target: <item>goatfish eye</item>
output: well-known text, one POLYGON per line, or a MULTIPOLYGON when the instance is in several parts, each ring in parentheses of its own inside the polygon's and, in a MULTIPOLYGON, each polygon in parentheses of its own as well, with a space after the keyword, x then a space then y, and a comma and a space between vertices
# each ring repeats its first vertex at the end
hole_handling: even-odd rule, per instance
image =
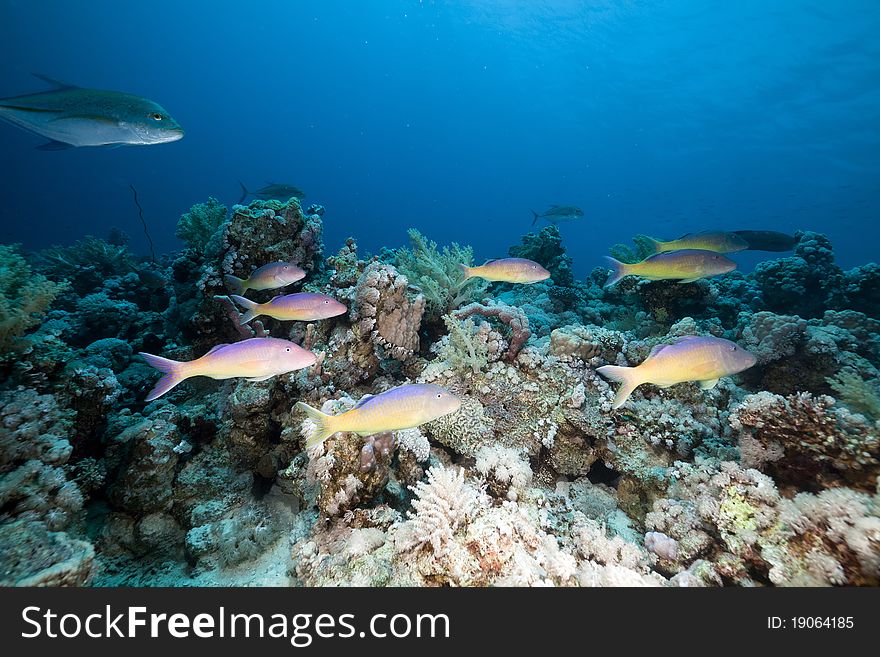
POLYGON ((153 113, 149 115, 153 120, 160 121, 164 118, 162 114, 158 113, 153 113))
POLYGON ((290 352, 291 351, 290 348, 286 348, 286 352, 290 352))
POLYGON ((283 268, 283 270, 288 270, 289 268, 289 266, 288 265, 284 265, 283 268))
POLYGON ((322 302, 326 305, 329 304, 329 300, 325 300, 322 302))
POLYGON ((443 394, 442 396, 442 393, 438 393, 437 396, 437 398, 442 398, 443 394))
POLYGON ((532 265, 532 269, 536 269, 535 270, 537 269, 537 265, 532 265))

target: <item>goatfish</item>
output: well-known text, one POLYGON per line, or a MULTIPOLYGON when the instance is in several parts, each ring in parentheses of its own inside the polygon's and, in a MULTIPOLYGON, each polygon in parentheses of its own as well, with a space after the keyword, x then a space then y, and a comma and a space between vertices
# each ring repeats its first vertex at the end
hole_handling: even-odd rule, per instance
POLYGON ((301 200, 305 198, 306 194, 296 186, 282 183, 274 183, 270 182, 259 189, 254 191, 249 191, 241 181, 239 182, 242 192, 242 194, 238 202, 239 205, 250 195, 262 200, 268 200, 272 199, 276 200, 287 201, 293 197, 301 200))
POLYGON ((742 230, 733 232, 748 243, 748 250, 756 250, 774 252, 781 252, 793 250, 797 242, 796 237, 785 233, 775 231, 753 230, 742 230))
POLYGON ((459 410, 461 401, 444 388, 430 384, 406 384, 375 395, 365 395, 354 408, 337 415, 328 415, 302 402, 296 403, 296 408, 305 412, 315 426, 306 443, 306 448, 319 444, 336 432, 352 432, 364 436, 384 432, 416 427, 459 410))
POLYGON ((703 390, 712 389, 721 377, 734 375, 751 367, 756 364, 756 356, 731 341, 714 337, 684 336, 669 344, 655 345, 644 362, 634 368, 610 365, 599 367, 597 372, 610 380, 620 382, 612 408, 617 409, 625 403, 635 388, 644 383, 649 383, 665 388, 678 383, 696 381, 703 390))
POLYGON ((326 319, 346 313, 348 308, 342 303, 331 297, 317 293, 297 293, 275 297, 266 303, 258 303, 236 294, 230 297, 246 310, 241 318, 241 323, 247 323, 256 317, 264 315, 282 321, 312 321, 326 319))
POLYGON ((719 253, 703 250, 688 249, 652 255, 639 263, 623 263, 609 256, 604 257, 613 271, 606 282, 605 287, 612 285, 627 275, 634 275, 651 280, 678 280, 682 283, 688 283, 703 278, 719 275, 736 269, 737 264, 719 253))
POLYGON ((276 289, 286 286, 302 279, 306 274, 304 270, 290 262, 274 262, 259 267, 245 280, 232 275, 224 275, 224 282, 231 292, 241 295, 249 289, 258 290, 276 289))
POLYGON ((316 362, 315 354, 290 341, 267 337, 255 337, 231 344, 218 345, 196 360, 185 362, 177 361, 143 352, 139 353, 149 365, 165 373, 148 395, 145 401, 152 401, 163 395, 186 379, 197 376, 204 376, 219 380, 243 377, 250 381, 262 381, 274 376, 309 367, 316 362))
POLYGON ((482 278, 489 281, 498 282, 531 284, 550 278, 550 272, 536 262, 521 258, 503 258, 488 261, 483 265, 475 267, 470 267, 463 265, 459 265, 465 281, 474 278, 482 278))
POLYGON ((175 141, 184 137, 184 131, 165 109, 153 101, 134 95, 120 92, 82 88, 54 80, 45 76, 35 76, 51 85, 54 89, 44 92, 0 99, 0 118, 18 127, 50 139, 47 143, 37 147, 41 150, 61 150, 75 147, 117 145, 150 145, 175 141))
POLYGON ((653 247, 656 253, 661 253, 678 250, 691 249, 710 251, 718 253, 735 253, 749 248, 748 242, 741 236, 735 233, 719 231, 706 231, 697 233, 688 233, 677 239, 669 241, 662 241, 651 238, 647 238, 653 247))
POLYGON ((534 216, 533 222, 533 226, 537 223, 538 219, 544 219, 551 223, 558 223, 577 220, 582 218, 584 214, 582 210, 575 206, 563 206, 551 205, 549 209, 540 215, 532 209, 531 211, 534 216))

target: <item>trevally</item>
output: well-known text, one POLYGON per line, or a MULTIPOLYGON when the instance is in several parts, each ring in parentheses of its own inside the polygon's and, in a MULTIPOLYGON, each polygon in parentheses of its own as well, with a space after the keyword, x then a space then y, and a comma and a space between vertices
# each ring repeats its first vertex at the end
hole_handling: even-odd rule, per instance
POLYGON ((557 223, 577 220, 582 218, 584 214, 582 210, 575 206, 565 206, 551 205, 549 209, 540 215, 532 209, 534 217, 532 225, 535 225, 539 219, 544 219, 551 223, 557 223))
POLYGON ((306 195, 303 191, 296 186, 282 183, 276 183, 270 182, 259 189, 254 191, 248 190, 240 180, 239 182, 242 192, 242 194, 238 202, 240 204, 250 195, 262 200, 275 200, 286 201, 294 197, 300 200, 304 199, 306 195))
POLYGON ((45 92, 0 99, 0 118, 16 126, 47 138, 49 142, 37 148, 44 150, 60 150, 73 147, 117 145, 150 145, 175 141, 184 137, 184 131, 165 109, 153 101, 134 95, 120 92, 82 88, 66 84, 38 74, 37 77, 52 85, 54 89, 45 92))

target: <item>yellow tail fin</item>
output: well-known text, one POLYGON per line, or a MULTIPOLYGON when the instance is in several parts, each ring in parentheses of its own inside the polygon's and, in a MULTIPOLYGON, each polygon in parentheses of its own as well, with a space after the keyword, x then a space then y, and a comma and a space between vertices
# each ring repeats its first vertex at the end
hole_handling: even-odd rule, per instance
POLYGON ((308 437, 306 444, 306 448, 310 448, 313 446, 321 443, 337 431, 332 426, 333 416, 328 415, 302 402, 297 402, 296 409, 303 411, 314 424, 314 429, 308 437))
POLYGON ((613 381, 620 382, 620 385, 616 393, 613 405, 614 410, 621 407, 627 400, 637 386, 641 384, 635 367, 628 367, 608 365, 597 368, 596 372, 613 381))

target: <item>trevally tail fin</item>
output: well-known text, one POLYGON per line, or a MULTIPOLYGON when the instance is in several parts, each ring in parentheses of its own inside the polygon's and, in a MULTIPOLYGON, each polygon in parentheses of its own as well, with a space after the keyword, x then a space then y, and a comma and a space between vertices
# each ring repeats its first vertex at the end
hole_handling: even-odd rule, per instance
POLYGON ((533 223, 532 221, 532 226, 534 226, 537 222, 540 217, 540 215, 536 212, 534 210, 530 210, 534 216, 533 223))
POLYGON ((314 424, 314 428, 308 437, 306 443, 306 448, 310 448, 321 443, 336 432, 332 425, 333 416, 328 415, 319 410, 314 408, 303 402, 297 402, 296 409, 303 411, 314 424))
POLYGON ((598 367, 596 371, 601 375, 613 381, 619 382, 621 384, 617 390, 613 404, 614 409, 621 407, 628 399, 636 387, 642 383, 639 379, 635 367, 628 367, 609 365, 598 367))
POLYGON ((244 182, 240 181, 239 182, 242 192, 242 194, 237 203, 238 205, 242 204, 245 199, 250 195, 249 191, 243 183, 244 182))
POLYGON ((148 402, 155 400, 168 392, 186 378, 182 371, 182 367, 183 363, 173 360, 143 352, 138 353, 147 363, 165 374, 156 384, 144 400, 148 402))
POLYGON ((260 314, 258 308, 259 304, 242 296, 232 294, 230 297, 243 308, 246 310, 242 315, 240 320, 242 324, 246 324, 260 314))

